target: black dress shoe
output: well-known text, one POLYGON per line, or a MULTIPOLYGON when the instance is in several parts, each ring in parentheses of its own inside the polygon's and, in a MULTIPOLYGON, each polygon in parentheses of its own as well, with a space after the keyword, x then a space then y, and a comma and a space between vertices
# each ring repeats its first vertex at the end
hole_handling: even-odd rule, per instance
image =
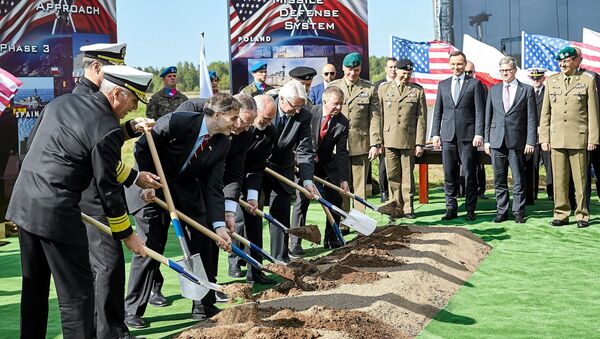
POLYGON ((564 226, 568 224, 568 221, 558 220, 560 219, 554 219, 551 223, 551 225, 557 227, 564 226))
POLYGON ((407 219, 415 219, 416 217, 414 213, 408 213, 404 215, 404 218, 407 219))
POLYGON ((228 302, 229 298, 228 297, 225 293, 218 291, 215 294, 217 304, 218 303, 223 303, 228 302))
POLYGON ((141 317, 136 315, 127 313, 125 317, 125 324, 129 327, 139 329, 148 327, 147 326, 147 325, 141 317))
POLYGON ((445 215, 441 218, 442 221, 446 221, 451 220, 457 218, 457 212, 453 210, 448 210, 445 215))
POLYGON ((327 249, 334 249, 339 248, 343 246, 337 239, 335 240, 330 240, 326 239, 324 242, 324 248, 327 249))
POLYGON ((350 234, 350 230, 349 227, 348 227, 344 225, 341 225, 339 226, 340 232, 343 236, 348 235, 350 234))
POLYGON ((305 252, 301 246, 301 245, 297 244, 299 245, 294 246, 294 248, 290 250, 290 252, 289 253, 295 256, 300 257, 304 255, 305 253, 305 252))
POLYGON ((577 228, 584 228, 589 227, 589 223, 588 221, 580 220, 578 221, 577 222, 577 228))
POLYGON ((233 278, 240 278, 244 276, 244 274, 241 270, 239 266, 235 265, 231 265, 228 270, 228 275, 233 278))
POLYGON ((525 223, 526 221, 525 216, 523 212, 517 212, 519 213, 514 213, 515 223, 525 223))
POLYGON ((486 200, 489 199, 484 193, 482 193, 478 195, 478 199, 486 200))
POLYGON ((507 214, 503 213, 498 213, 493 220, 494 223, 500 223, 505 221, 509 219, 508 218, 507 214))
POLYGON ((150 304, 157 307, 164 307, 168 305, 168 303, 167 299, 163 296, 161 292, 157 292, 152 292, 149 300, 149 304, 150 304))
POLYGON ((465 218, 466 221, 472 221, 476 220, 476 214, 473 212, 467 212, 467 214, 465 218))
POLYGON ((387 192, 382 192, 381 195, 380 200, 382 203, 387 202, 389 197, 387 192))
POLYGON ((268 277, 263 273, 261 272, 256 273, 258 274, 253 274, 252 279, 247 279, 248 284, 255 284, 255 283, 264 285, 268 285, 275 284, 275 280, 272 279, 268 277))
POLYGON ((212 317, 220 312, 221 312, 221 310, 213 305, 204 305, 200 304, 202 305, 193 305, 191 314, 191 318, 197 320, 205 320, 212 317))

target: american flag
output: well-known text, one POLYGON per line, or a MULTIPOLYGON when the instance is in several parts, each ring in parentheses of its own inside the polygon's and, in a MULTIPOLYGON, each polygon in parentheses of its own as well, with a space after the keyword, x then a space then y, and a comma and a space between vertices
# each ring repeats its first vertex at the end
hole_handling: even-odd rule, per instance
POLYGON ((0 67, 0 116, 5 108, 9 105, 12 98, 17 92, 22 85, 22 81, 21 81, 5 70, 0 67))
POLYGON ((556 56, 561 49, 567 46, 579 47, 582 52, 583 60, 580 66, 590 71, 600 72, 600 46, 595 46, 578 42, 564 40, 564 39, 548 37, 543 35, 529 34, 523 32, 522 42, 523 40, 522 64, 525 69, 536 67, 542 67, 554 72, 560 72, 560 68, 556 59, 556 56))
POLYGON ((27 31, 45 23, 52 22, 56 17, 55 12, 36 11, 35 9, 38 4, 52 3, 52 0, 0 0, 0 43, 13 45, 18 43, 21 38, 27 31))
POLYGON ((269 0, 229 0, 230 32, 231 39, 230 41, 232 58, 236 58, 242 55, 254 46, 255 42, 244 42, 243 40, 238 42, 238 38, 251 37, 258 37, 265 36, 274 31, 284 26, 286 21, 292 20, 292 17, 280 17, 280 11, 286 9, 291 9, 291 6, 287 4, 281 4, 275 1, 269 0))
POLYGON ((439 82, 451 76, 452 73, 448 65, 448 60, 449 54, 457 49, 445 41, 416 42, 393 36, 391 38, 391 55, 398 60, 403 59, 410 59, 414 64, 412 77, 412 81, 419 84, 424 87, 427 103, 429 105, 434 105, 437 94, 437 87, 439 82))

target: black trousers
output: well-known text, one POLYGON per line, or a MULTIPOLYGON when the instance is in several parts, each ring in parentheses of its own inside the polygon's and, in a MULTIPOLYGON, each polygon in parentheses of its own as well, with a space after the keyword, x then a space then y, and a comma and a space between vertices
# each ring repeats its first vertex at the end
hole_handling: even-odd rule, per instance
POLYGON ((472 142, 468 141, 457 141, 455 137, 452 142, 442 142, 442 160, 444 171, 444 184, 446 203, 446 209, 456 211, 458 207, 457 200, 459 193, 459 178, 460 166, 462 163, 465 179, 465 205, 467 212, 474 212, 476 207, 477 201, 476 155, 477 149, 472 146, 472 142))
MULTIPOLYGON (((244 217, 244 213, 242 212, 242 208, 238 205, 236 212, 236 233, 248 239, 245 228, 244 217)), ((239 258, 239 257, 232 252, 228 256, 228 264, 230 268, 236 266, 240 266, 240 263, 244 261, 239 258)), ((248 249, 245 249, 243 244, 236 240, 232 238, 232 243, 236 246, 240 248, 245 250, 245 252, 248 252, 248 249)), ((262 241, 262 236, 261 239, 262 241)))
MULTIPOLYGON (((269 213, 286 227, 290 227, 290 210, 292 193, 291 193, 284 189, 281 183, 271 176, 265 174, 263 177, 263 190, 265 193, 265 197, 269 198, 269 213)), ((288 234, 279 229, 277 226, 270 224, 269 228, 270 234, 270 239, 271 255, 278 260, 289 262, 289 238, 288 234)))
POLYGON ((93 338, 94 302, 94 287, 92 271, 90 266, 88 246, 77 246, 60 243, 39 236, 19 228, 19 239, 21 254, 22 282, 21 307, 21 322, 20 326, 21 338, 42 338, 46 336, 48 312, 48 300, 51 274, 54 279, 61 316, 63 338, 93 338))
POLYGON ((388 193, 389 189, 388 188, 388 182, 386 169, 385 160, 385 152, 379 155, 379 179, 380 191, 383 195, 383 193, 388 193))
MULTIPOLYGON (((293 215, 292 228, 306 225, 306 217, 308 208, 310 204, 310 200, 303 194, 297 191, 296 192, 296 200, 293 209, 293 215)), ((316 186, 323 198, 339 208, 342 208, 343 198, 338 192, 315 181, 316 186)), ((325 243, 338 240, 331 224, 326 220, 325 234, 324 239, 325 243)), ((315 165, 315 175, 328 181, 331 181, 318 162, 315 165)), ((290 245, 292 248, 301 244, 301 239, 290 234, 290 245)), ((335 221, 340 227, 340 216, 332 212, 335 221)), ((387 191, 387 176, 386 178, 386 193, 387 191)), ((340 183, 333 182, 336 185, 340 183)))
MULTIPOLYGON (((121 241, 114 239, 94 226, 86 223, 86 228, 89 247, 89 256, 94 278, 95 308, 95 319, 94 323, 96 331, 96 339, 123 337, 130 332, 124 322, 125 316, 124 302, 125 286, 125 267, 124 256, 121 241)), ((93 218, 105 224, 109 224, 105 216, 93 216, 93 218)))
MULTIPOLYGON (((261 217, 253 215, 249 213, 244 209, 239 209, 239 211, 242 215, 244 226, 245 234, 248 240, 253 243, 259 247, 263 248, 263 221, 261 217)), ((251 280, 261 272, 261 271, 251 266, 247 266, 247 279, 251 280)), ((263 259, 259 253, 247 248, 246 247, 245 251, 250 253, 251 257, 258 261, 261 264, 263 259)), ((259 208, 262 209, 263 208, 262 203, 263 199, 259 199, 259 208)), ((236 227, 237 223, 238 214, 236 214, 236 227)))
POLYGON ((494 174, 494 183, 497 209, 497 213, 502 214, 507 214, 509 207, 508 178, 508 168, 510 167, 513 179, 513 198, 512 209, 513 213, 525 212, 525 157, 523 149, 508 149, 503 142, 502 147, 495 149, 491 149, 491 157, 494 174))

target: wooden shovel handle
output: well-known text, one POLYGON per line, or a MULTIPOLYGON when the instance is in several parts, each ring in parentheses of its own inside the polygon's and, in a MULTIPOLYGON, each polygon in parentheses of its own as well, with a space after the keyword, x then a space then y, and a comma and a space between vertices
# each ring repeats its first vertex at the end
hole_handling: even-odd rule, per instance
MULTIPOLYGON (((247 209, 248 208, 252 206, 247 202, 240 198, 238 201, 241 206, 247 209)), ((255 212, 259 217, 264 218, 264 212, 261 210, 257 208, 255 212)))
MULTIPOLYGON (((208 237, 217 242, 223 241, 223 239, 217 234, 199 223, 181 212, 176 210, 177 216, 183 221, 189 225, 193 227, 208 237)), ((164 209, 168 209, 167 203, 156 197, 152 201, 164 209)))
POLYGON ((353 198, 354 198, 354 194, 353 193, 344 191, 342 188, 324 179, 317 176, 313 176, 314 180, 328 187, 337 191, 343 195, 347 195, 353 198))
POLYGON ((144 131, 149 147, 152 157, 154 163, 156 168, 157 173, 160 178, 160 181, 162 185, 162 189, 165 199, 167 202, 168 210, 170 214, 172 219, 177 217, 173 200, 168 187, 166 178, 161 164, 155 144, 150 129, 145 129, 144 131))
POLYGON ((293 181, 287 178, 267 167, 264 171, 277 179, 283 183, 284 183, 298 190, 302 193, 306 195, 311 195, 311 193, 305 188, 297 184, 293 181))

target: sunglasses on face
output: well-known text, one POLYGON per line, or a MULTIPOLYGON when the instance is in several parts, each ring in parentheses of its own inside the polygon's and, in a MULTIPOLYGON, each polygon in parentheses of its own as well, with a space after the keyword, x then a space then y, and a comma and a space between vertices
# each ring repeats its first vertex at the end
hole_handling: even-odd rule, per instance
POLYGON ((323 74, 326 76, 334 75, 337 73, 333 72, 324 72, 323 74))
POLYGON ((465 74, 467 75, 471 75, 475 72, 473 71, 465 71, 465 74))

